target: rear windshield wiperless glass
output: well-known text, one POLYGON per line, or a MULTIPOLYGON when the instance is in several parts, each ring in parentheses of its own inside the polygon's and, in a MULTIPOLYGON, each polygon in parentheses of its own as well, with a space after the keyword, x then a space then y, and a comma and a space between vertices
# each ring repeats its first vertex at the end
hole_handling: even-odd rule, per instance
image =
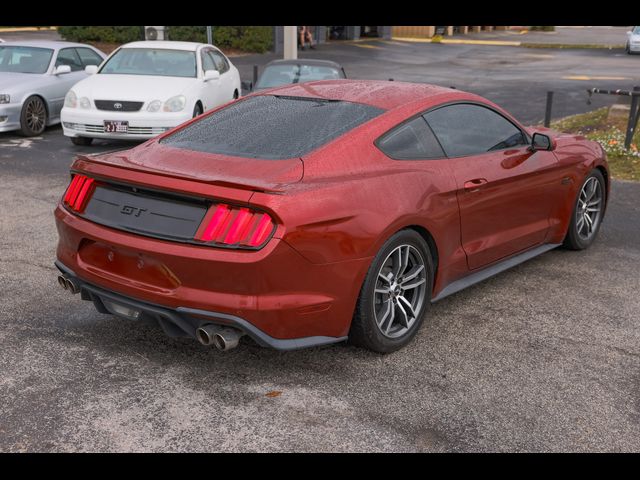
POLYGON ((272 159, 283 159, 303 156, 363 123, 381 114, 384 110, 366 105, 354 103, 313 98, 291 97, 269 95, 252 97, 235 103, 190 125, 163 139, 161 143, 177 148, 249 158, 272 159))

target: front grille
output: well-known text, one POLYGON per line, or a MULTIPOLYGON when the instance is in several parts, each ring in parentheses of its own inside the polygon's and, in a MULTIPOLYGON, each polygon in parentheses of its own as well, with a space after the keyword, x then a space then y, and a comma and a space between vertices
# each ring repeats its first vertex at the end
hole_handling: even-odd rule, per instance
MULTIPOLYGON (((135 135, 158 135, 170 129, 172 127, 143 127, 129 126, 127 133, 119 132, 118 135, 128 134, 135 135)), ((104 125, 81 124, 64 122, 64 127, 85 133, 104 133, 104 125)))
POLYGON ((105 100, 94 100, 97 109, 102 110, 113 111, 132 112, 140 110, 144 102, 134 101, 105 100))

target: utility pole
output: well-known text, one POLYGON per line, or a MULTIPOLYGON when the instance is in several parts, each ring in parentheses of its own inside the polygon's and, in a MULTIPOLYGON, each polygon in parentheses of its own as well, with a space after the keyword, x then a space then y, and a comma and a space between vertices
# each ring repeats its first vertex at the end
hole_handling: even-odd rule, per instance
POLYGON ((297 26, 284 26, 284 59, 297 59, 297 26))
POLYGON ((207 34, 207 43, 209 44, 213 44, 212 33, 212 28, 211 26, 207 26, 206 28, 207 34))

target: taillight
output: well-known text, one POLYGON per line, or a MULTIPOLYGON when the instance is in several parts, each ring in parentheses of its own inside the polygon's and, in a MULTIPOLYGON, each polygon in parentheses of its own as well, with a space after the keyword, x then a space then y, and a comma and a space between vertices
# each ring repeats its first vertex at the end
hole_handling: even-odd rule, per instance
POLYGON ((94 184, 94 179, 79 174, 75 174, 67 190, 63 200, 63 203, 73 210, 79 213, 83 211, 86 204, 92 193, 94 184))
POLYGON ((195 235, 195 240, 211 244, 226 245, 238 247, 244 247, 257 248, 263 245, 269 238, 273 232, 275 227, 273 220, 267 213, 252 210, 246 207, 237 207, 224 204, 217 204, 210 207, 195 235))

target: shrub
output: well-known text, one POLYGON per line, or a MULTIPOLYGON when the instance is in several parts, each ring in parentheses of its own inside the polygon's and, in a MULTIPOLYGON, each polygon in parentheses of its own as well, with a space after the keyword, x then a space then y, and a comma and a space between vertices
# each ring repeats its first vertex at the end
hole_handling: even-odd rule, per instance
POLYGON ((142 27, 136 26, 59 26, 58 33, 66 40, 78 42, 96 42, 119 43, 126 43, 143 39, 143 31, 142 27))
MULTIPOLYGON (((245 51, 261 53, 268 51, 272 48, 273 38, 272 27, 266 26, 213 26, 213 43, 220 48, 232 48, 245 51)), ((207 39, 205 26, 168 26, 166 31, 169 39, 172 40, 206 42, 207 39)))

